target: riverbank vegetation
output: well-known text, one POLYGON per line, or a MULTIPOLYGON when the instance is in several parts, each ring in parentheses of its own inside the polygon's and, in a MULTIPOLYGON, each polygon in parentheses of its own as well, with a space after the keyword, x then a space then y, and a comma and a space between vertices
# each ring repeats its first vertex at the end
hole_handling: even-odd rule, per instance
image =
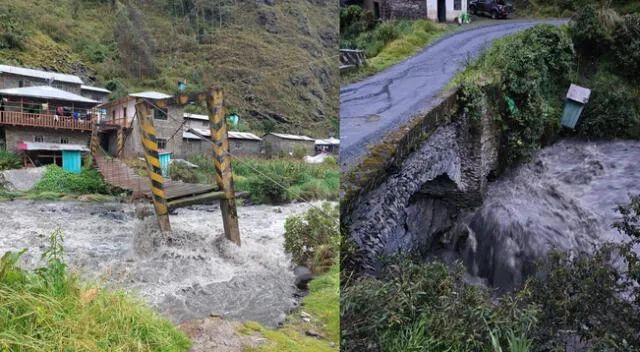
POLYGON ((577 1, 555 0, 513 0, 512 2, 516 9, 518 16, 530 18, 571 18, 577 13, 581 11, 584 7, 589 5, 598 7, 601 11, 605 12, 609 9, 613 9, 620 14, 628 14, 640 11, 640 4, 632 1, 618 0, 587 0, 577 1))
POLYGON ((635 196, 630 205, 619 208, 623 220, 615 225, 629 239, 623 244, 604 244, 592 254, 583 253, 572 256, 554 251, 537 263, 536 273, 520 291, 505 295, 496 300, 491 290, 471 285, 464 280, 464 268, 460 266, 455 271, 441 263, 422 263, 416 256, 415 260, 394 258, 385 263, 384 268, 378 278, 358 277, 343 272, 341 307, 341 330, 343 351, 503 351, 522 352, 545 351, 562 351, 578 346, 587 346, 594 351, 640 351, 640 339, 637 334, 640 322, 635 310, 640 301, 640 260, 632 248, 640 243, 640 196, 635 196), (627 275, 623 277, 612 263, 612 255, 616 253, 622 254, 627 275))
MULTIPOLYGON (((335 200, 338 196, 340 171, 335 159, 331 157, 321 164, 310 164, 298 159, 292 158, 259 159, 249 158, 232 158, 232 166, 234 177, 234 189, 239 192, 245 191, 250 193, 252 202, 259 203, 279 203, 302 200, 335 200)), ((184 173, 193 173, 199 182, 215 184, 215 167, 211 158, 203 156, 193 156, 188 160, 199 167, 195 169, 190 169, 184 173)), ((181 166, 182 170, 188 166, 181 166)))
POLYGON ((161 318, 139 300, 119 291, 108 291, 81 281, 69 271, 63 260, 64 253, 61 231, 56 231, 51 235, 49 246, 42 255, 43 266, 29 271, 16 266, 23 252, 6 252, 0 260, 0 349, 10 351, 148 351, 188 351, 191 345, 187 337, 169 322, 161 318))
POLYGON ((245 322, 241 332, 249 334, 258 332, 269 341, 265 344, 249 351, 281 352, 315 351, 340 351, 340 275, 338 255, 339 239, 339 221, 338 206, 325 203, 319 208, 312 208, 303 215, 289 217, 285 223, 284 246, 285 252, 291 255, 293 264, 307 266, 316 277, 308 283, 308 295, 302 299, 301 308, 288 316, 283 327, 275 330, 265 328, 254 322, 245 322))

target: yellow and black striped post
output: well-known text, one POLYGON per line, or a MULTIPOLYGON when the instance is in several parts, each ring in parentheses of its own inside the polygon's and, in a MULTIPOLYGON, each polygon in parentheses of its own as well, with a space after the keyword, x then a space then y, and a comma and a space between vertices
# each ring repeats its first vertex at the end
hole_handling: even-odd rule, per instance
POLYGON ((119 158, 124 158, 124 127, 120 126, 117 130, 116 140, 117 144, 117 151, 116 156, 119 158))
POLYGON ((94 159, 97 154, 98 148, 98 135, 97 131, 98 127, 97 128, 97 123, 94 122, 92 127, 92 131, 91 135, 90 144, 91 155, 94 159))
POLYGON ((138 116, 138 126, 140 130, 140 134, 144 151, 148 174, 151 182, 151 191, 154 206, 161 231, 171 231, 166 197, 163 185, 164 180, 161 174, 160 163, 158 153, 158 148, 155 129, 153 123, 152 111, 143 100, 136 103, 136 112, 138 116))
POLYGON ((210 128, 214 157, 214 162, 216 170, 216 181, 219 189, 225 193, 225 198, 220 201, 223 222, 226 238, 240 246, 240 236, 232 175, 231 158, 229 151, 229 146, 227 126, 225 118, 224 101, 224 94, 222 88, 210 88, 208 93, 207 100, 210 124, 210 128))

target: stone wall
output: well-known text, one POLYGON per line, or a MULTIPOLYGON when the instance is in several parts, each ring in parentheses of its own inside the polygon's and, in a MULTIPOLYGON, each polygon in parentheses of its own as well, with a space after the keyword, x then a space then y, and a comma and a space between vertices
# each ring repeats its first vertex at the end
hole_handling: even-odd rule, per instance
POLYGON ((475 207, 481 204, 486 190, 488 174, 498 166, 498 152, 500 144, 500 133, 491 111, 487 106, 481 118, 470 118, 457 107, 456 100, 457 92, 452 92, 436 107, 427 114, 412 121, 396 140, 392 153, 386 155, 391 161, 383 165, 383 173, 378 172, 375 181, 369 181, 369 187, 361 181, 359 195, 351 193, 342 208, 342 220, 349 226, 350 238, 359 249, 360 257, 356 260, 366 272, 377 272, 377 256, 381 255, 440 246, 455 245, 456 230, 453 226, 460 209, 475 207))
POLYGON ((23 127, 5 127, 5 137, 7 150, 14 153, 18 153, 17 144, 19 141, 35 142, 35 136, 42 136, 45 143, 61 143, 61 138, 67 138, 69 144, 78 144, 88 146, 90 137, 90 132, 72 131, 39 128, 23 127))
POLYGON ((381 4, 381 17, 385 19, 422 19, 427 17, 426 0, 384 0, 381 4))
MULTIPOLYGON (((158 151, 161 153, 170 152, 174 158, 182 158, 186 155, 182 149, 183 141, 182 130, 177 131, 181 126, 181 119, 184 113, 183 107, 176 105, 168 106, 168 114, 172 117, 165 119, 153 119, 154 126, 156 131, 156 138, 164 140, 166 144, 165 148, 158 151)), ((140 157, 144 155, 138 123, 137 119, 132 124, 132 128, 127 132, 125 143, 125 155, 127 158, 140 157)))

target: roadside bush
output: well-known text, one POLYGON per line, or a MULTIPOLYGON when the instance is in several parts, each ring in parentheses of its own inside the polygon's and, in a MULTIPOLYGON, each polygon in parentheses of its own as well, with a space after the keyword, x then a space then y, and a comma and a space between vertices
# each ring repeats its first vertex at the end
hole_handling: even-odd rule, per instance
POLYGON ((407 259, 396 259, 387 264, 378 278, 360 278, 342 287, 341 306, 341 322, 342 346, 344 351, 486 351, 495 350, 492 335, 497 347, 507 348, 509 344, 519 343, 530 346, 528 335, 535 322, 537 307, 523 303, 529 293, 525 290, 517 296, 505 296, 495 304, 491 303, 489 291, 463 282, 464 269, 461 265, 453 273, 446 265, 438 263, 419 264, 407 259))
POLYGON ((18 156, 3 149, 0 149, 0 171, 12 169, 18 169, 22 167, 22 162, 18 156))
POLYGON ((66 171, 56 165, 49 165, 46 172, 38 183, 33 187, 32 191, 39 192, 45 192, 68 193, 76 194, 93 193, 110 194, 114 191, 111 186, 105 183, 100 173, 94 169, 84 169, 78 174, 66 171))
POLYGON ((285 252, 291 254, 294 263, 305 266, 310 269, 313 273, 321 273, 327 271, 331 266, 339 250, 339 208, 328 203, 324 203, 321 209, 313 208, 309 210, 302 216, 292 216, 287 219, 285 224, 284 243, 285 252))
POLYGON ((561 103, 554 93, 567 84, 570 72, 572 71, 575 54, 571 41, 561 29, 551 25, 538 25, 514 37, 507 42, 500 55, 494 56, 498 66, 502 68, 501 76, 502 88, 505 97, 514 101, 515 108, 504 111, 502 115, 503 125, 503 139, 502 143, 506 164, 527 160, 540 146, 549 133, 555 133, 559 127, 558 123, 560 117, 551 105, 561 103))
POLYGON ((623 20, 618 23, 613 32, 613 51, 615 54, 617 66, 623 76, 635 82, 640 82, 640 13, 633 14, 624 16, 623 20))
POLYGON ((594 59, 609 51, 611 46, 611 35, 600 19, 597 9, 594 5, 588 5, 578 12, 573 19, 575 23, 569 27, 569 33, 575 45, 577 52, 581 55, 588 58, 594 59))
POLYGON ((333 167, 337 166, 338 163, 336 158, 333 156, 329 155, 325 157, 324 162, 327 165, 331 167, 333 167))
POLYGON ((64 248, 60 229, 50 235, 49 246, 40 257, 45 265, 29 271, 18 268, 18 261, 26 249, 17 253, 7 252, 0 259, 0 330, 2 334, 0 345, 4 351, 63 351, 80 350, 103 351, 188 351, 191 344, 187 337, 169 322, 161 318, 139 300, 131 297, 123 292, 110 292, 94 287, 88 287, 70 274, 63 260, 64 248))
POLYGON ((183 163, 174 161, 170 164, 168 172, 169 173, 169 177, 173 180, 181 181, 187 183, 198 183, 198 177, 194 170, 190 167, 183 163))
POLYGON ((376 26, 377 22, 372 13, 361 8, 360 6, 352 5, 353 6, 342 7, 340 10, 340 37, 346 39, 353 39, 361 33, 371 30, 376 26))
POLYGON ((595 81, 590 100, 586 105, 577 127, 578 132, 583 136, 601 138, 640 138, 640 119, 639 100, 625 84, 618 77, 608 74, 596 75, 595 81))

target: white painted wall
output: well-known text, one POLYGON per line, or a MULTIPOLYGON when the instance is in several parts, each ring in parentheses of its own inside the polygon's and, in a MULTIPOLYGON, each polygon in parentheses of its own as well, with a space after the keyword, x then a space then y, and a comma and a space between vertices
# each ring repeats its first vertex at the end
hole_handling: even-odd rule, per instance
MULTIPOLYGON (((462 14, 467 12, 467 6, 468 0, 461 0, 461 10, 454 10, 454 0, 445 0, 446 6, 446 21, 451 22, 462 14)), ((434 21, 438 21, 438 7, 437 9, 438 0, 425 0, 427 5, 427 18, 434 21)))

